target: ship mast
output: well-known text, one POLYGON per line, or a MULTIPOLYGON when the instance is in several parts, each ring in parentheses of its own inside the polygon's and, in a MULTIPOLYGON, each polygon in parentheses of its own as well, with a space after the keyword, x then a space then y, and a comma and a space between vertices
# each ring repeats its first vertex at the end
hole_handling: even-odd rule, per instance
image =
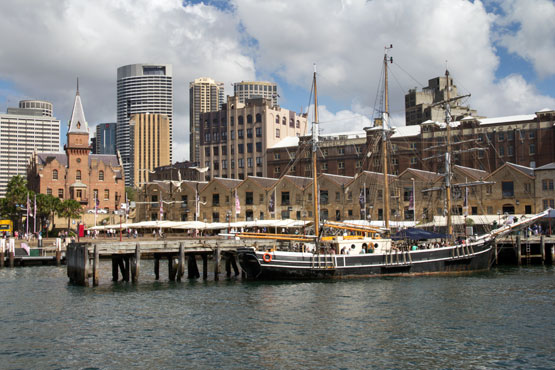
POLYGON ((449 72, 447 69, 445 73, 446 79, 446 99, 444 107, 445 114, 446 132, 446 139, 447 149, 445 155, 446 176, 445 174, 446 182, 445 184, 446 188, 446 196, 447 218, 447 233, 448 237, 452 239, 453 235, 452 217, 451 204, 451 154, 452 150, 451 139, 451 129, 450 122, 451 118, 450 111, 450 91, 449 72))
POLYGON ((388 89, 388 76, 387 65, 388 63, 387 50, 392 48, 391 44, 389 47, 385 47, 384 60, 384 85, 385 89, 384 96, 384 108, 382 124, 382 149, 381 147, 383 164, 384 184, 384 214, 385 228, 389 230, 390 214, 390 205, 389 198, 390 194, 389 190, 388 173, 388 162, 387 145, 389 125, 389 112, 388 89))
POLYGON ((315 232, 316 240, 318 240, 319 234, 319 214, 318 199, 319 199, 317 179, 317 161, 318 139, 318 106, 317 93, 316 70, 316 66, 314 65, 313 85, 314 89, 314 119, 312 123, 312 151, 313 185, 314 227, 315 232))

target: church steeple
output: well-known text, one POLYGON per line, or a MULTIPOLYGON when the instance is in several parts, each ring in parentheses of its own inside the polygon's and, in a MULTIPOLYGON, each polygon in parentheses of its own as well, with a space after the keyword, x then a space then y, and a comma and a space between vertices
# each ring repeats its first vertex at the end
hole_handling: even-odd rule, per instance
POLYGON ((79 92, 79 82, 77 78, 77 89, 71 118, 69 122, 68 134, 71 133, 78 133, 89 134, 88 125, 86 121, 84 111, 83 109, 79 92))

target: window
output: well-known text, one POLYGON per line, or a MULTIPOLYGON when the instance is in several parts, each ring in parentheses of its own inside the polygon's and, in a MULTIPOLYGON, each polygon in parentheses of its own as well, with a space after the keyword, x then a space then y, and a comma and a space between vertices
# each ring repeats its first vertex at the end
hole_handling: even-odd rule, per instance
POLYGON ((243 129, 239 129, 237 132, 237 136, 239 139, 243 138, 243 129))
POLYGON ((239 154, 243 154, 244 152, 244 144, 238 144, 238 152, 239 154))
POLYGON ((278 124, 280 123, 280 117, 278 114, 276 117, 276 122, 275 120, 276 124, 278 124))
POLYGON ((339 147, 341 148, 338 148, 338 155, 344 155, 345 153, 345 149, 343 147, 339 147))
POLYGON ((320 204, 327 204, 329 203, 328 192, 327 190, 320 190, 320 204))
POLYGON ((78 170, 76 172, 76 180, 80 181, 81 179, 81 172, 82 171, 78 170))
POLYGON ((235 139, 235 131, 231 131, 231 134, 230 139, 233 140, 235 139))
POLYGON ((340 192, 336 192, 335 195, 335 201, 338 202, 340 201, 340 192))
POLYGON ((509 131, 507 134, 508 138, 508 141, 513 141, 514 139, 514 131, 509 131))
POLYGON ((509 156, 513 156, 514 154, 514 149, 512 145, 509 145, 508 148, 508 154, 509 156))
POLYGON ((492 185, 487 185, 486 188, 486 193, 488 194, 492 194, 492 185))
POLYGON ((290 193, 288 192, 281 192, 281 205, 290 205, 290 193))
POLYGON ((256 165, 258 166, 262 166, 262 157, 256 157, 256 165))
POLYGON ((529 149, 529 153, 530 155, 534 155, 535 153, 535 144, 530 144, 529 149))
POLYGON ((245 201, 246 205, 253 205, 254 203, 254 199, 253 192, 246 192, 245 195, 245 201))
POLYGON ((274 153, 274 160, 279 160, 280 158, 280 153, 274 153))
POLYGON ((244 123, 244 119, 242 115, 241 115, 239 116, 238 117, 238 125, 243 125, 244 123))
POLYGON ((214 156, 218 156, 219 154, 219 147, 215 146, 213 148, 213 152, 214 156))
POLYGON ((253 153, 253 144, 251 143, 247 143, 247 153, 253 153))
POLYGON ((109 200, 109 189, 105 189, 104 192, 104 200, 109 200))
POLYGON ((52 189, 51 188, 47 188, 47 192, 46 190, 47 195, 52 195, 52 189))
POLYGON ((547 190, 554 190, 554 181, 551 179, 546 179, 542 180, 542 190, 546 191, 547 190))
POLYGON ((280 138, 280 130, 278 127, 276 130, 276 138, 280 138))
POLYGON ((245 159, 242 158, 238 159, 238 168, 244 168, 244 160, 245 159))
POLYGON ((339 161, 338 164, 338 168, 340 169, 344 169, 345 167, 345 162, 343 161, 339 161))
POLYGON ((52 174, 52 178, 53 180, 57 180, 58 178, 58 172, 57 170, 53 170, 52 174))
POLYGON ((247 166, 248 168, 252 168, 253 166, 253 158, 247 158, 247 166))
POLYGON ((526 193, 530 193, 531 191, 531 184, 529 183, 525 183, 524 186, 524 190, 526 193))
POLYGON ((504 146, 500 146, 499 149, 499 154, 500 156, 504 156, 505 154, 505 149, 504 151, 505 147, 504 146))
POLYGON ((412 164, 410 165, 416 165, 417 163, 417 158, 415 157, 411 157, 410 163, 412 164))
POLYGON ((255 129, 256 137, 262 137, 262 128, 260 127, 256 127, 255 129))
POLYGON ((291 127, 295 127, 294 119, 292 118, 290 118, 289 125, 291 127))
POLYGON ((247 138, 251 138, 253 137, 253 133, 252 128, 247 128, 247 138))
POLYGON ((328 168, 328 164, 327 162, 323 162, 321 166, 322 170, 327 170, 328 168))
POLYGON ((256 142, 256 152, 258 153, 262 152, 262 142, 256 142))
POLYGON ((258 123, 262 122, 261 114, 259 113, 257 113, 256 116, 256 123, 258 123))
POLYGON ((212 205, 215 206, 219 206, 219 193, 215 193, 214 195, 213 193, 212 201, 212 205))
POLYGON ((543 206, 544 210, 548 208, 555 208, 555 200, 553 199, 544 199, 543 202, 543 206))
POLYGON ((296 122, 296 128, 300 128, 300 122, 298 119, 296 122))
POLYGON ((499 132, 498 135, 498 141, 503 141, 504 139, 504 132, 499 132))
POLYGON ((508 182, 504 182, 506 181, 502 182, 502 196, 505 198, 514 196, 514 184, 512 181, 508 182))
POLYGON ((234 116, 230 116, 230 126, 234 126, 234 116))
POLYGON ((362 167, 362 162, 361 160, 357 160, 355 165, 357 169, 362 167))
POLYGON ((104 181, 104 171, 100 170, 99 173, 99 181, 104 181))
POLYGON ((210 142, 210 138, 211 136, 209 132, 207 133, 205 133, 205 142, 210 142))
POLYGON ((64 197, 64 190, 62 189, 58 189, 58 198, 63 199, 64 197))
POLYGON ((219 222, 220 218, 219 217, 219 213, 217 212, 213 212, 212 215, 212 221, 215 222, 219 222))
POLYGON ((535 139, 535 131, 530 131, 529 134, 529 138, 531 139, 535 139))
POLYGON ((247 122, 248 124, 252 124, 253 122, 253 120, 252 115, 248 114, 250 115, 247 115, 247 122))
POLYGON ((282 117, 282 125, 286 125, 287 123, 286 117, 282 117))
POLYGON ((281 170, 280 172, 280 167, 278 166, 279 167, 275 167, 274 170, 274 174, 280 174, 281 170))

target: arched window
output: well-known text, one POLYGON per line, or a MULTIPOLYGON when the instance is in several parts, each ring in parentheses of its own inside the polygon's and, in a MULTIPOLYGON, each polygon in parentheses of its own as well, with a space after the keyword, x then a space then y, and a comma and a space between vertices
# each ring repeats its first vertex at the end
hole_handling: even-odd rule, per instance
POLYGON ((53 180, 57 180, 58 178, 58 172, 57 170, 53 170, 52 175, 53 180))
POLYGON ((280 122, 280 117, 278 114, 276 117, 276 124, 279 124, 280 122))
POLYGON ((288 124, 287 123, 286 117, 283 117, 282 120, 282 124, 284 125, 288 124))
POLYGON ((238 116, 238 123, 239 125, 243 125, 244 123, 244 119, 242 115, 238 116))
POLYGON ((251 124, 253 123, 252 119, 252 115, 248 114, 250 115, 247 115, 247 124, 251 124))
POLYGON ((76 172, 76 180, 79 180, 80 182, 81 178, 81 172, 82 171, 78 170, 76 172))
POLYGON ((99 171, 99 179, 100 181, 104 181, 104 171, 100 170, 102 171, 99 171))
POLYGON ((294 119, 292 118, 290 118, 289 126, 292 127, 294 127, 294 119))
POLYGON ((262 114, 258 113, 256 115, 256 121, 254 122, 258 123, 262 122, 261 115, 262 114))
POLYGON ((298 120, 296 120, 296 128, 300 128, 300 121, 298 120))

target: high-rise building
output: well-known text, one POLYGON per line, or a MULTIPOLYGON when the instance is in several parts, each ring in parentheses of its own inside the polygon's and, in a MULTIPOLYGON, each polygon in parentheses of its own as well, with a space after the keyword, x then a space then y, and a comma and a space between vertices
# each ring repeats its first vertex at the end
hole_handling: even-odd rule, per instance
POLYGON ((124 165, 126 185, 130 186, 134 183, 133 174, 133 143, 132 132, 129 126, 129 121, 132 115, 141 113, 162 114, 167 115, 169 122, 169 140, 166 144, 169 149, 170 163, 172 159, 173 139, 173 81, 171 64, 133 64, 119 67, 117 71, 117 115, 116 148, 120 153, 124 165))
POLYGON ((306 114, 299 114, 277 106, 272 106, 270 100, 262 98, 248 99, 245 104, 238 102, 239 98, 235 96, 228 96, 227 101, 219 111, 203 113, 200 117, 202 123, 201 130, 200 165, 209 169, 206 175, 206 179, 218 177, 237 179, 243 179, 249 176, 269 176, 265 158, 267 149, 285 138, 306 135, 307 119, 306 114))
POLYGON ((8 114, 20 114, 20 113, 24 115, 29 113, 30 111, 34 111, 44 116, 52 117, 53 108, 52 103, 46 101, 36 100, 23 100, 19 102, 19 108, 8 108, 7 111, 8 114))
POLYGON ((7 114, 0 114, 0 198, 5 195, 7 183, 12 176, 18 175, 25 176, 27 164, 33 151, 59 151, 60 145, 60 121, 51 116, 52 108, 52 104, 47 102, 37 101, 32 101, 38 103, 44 103, 49 105, 50 115, 43 114, 43 107, 33 107, 29 109, 23 108, 8 108, 7 114))
POLYGON ((95 154, 116 154, 116 123, 99 123, 96 127, 96 147, 95 154))
POLYGON ((201 113, 214 111, 218 111, 224 102, 224 84, 221 82, 217 82, 210 78, 206 77, 200 77, 189 83, 190 115, 190 161, 198 164, 200 156, 199 154, 200 132, 200 121, 199 117, 201 113))
POLYGON ((239 102, 245 103, 247 99, 258 98, 263 98, 271 100, 271 106, 278 106, 278 99, 277 84, 275 83, 260 81, 242 81, 234 84, 234 95, 239 98, 239 102))
POLYGON ((169 137, 170 130, 168 117, 163 114, 134 114, 130 119, 129 124, 132 130, 134 153, 133 159, 134 181, 134 186, 140 186, 149 181, 149 172, 153 172, 154 168, 171 164, 169 148, 167 144, 169 137))
MULTIPOLYGON (((437 77, 429 80, 428 86, 419 91, 411 88, 405 96, 405 104, 406 126, 416 125, 429 120, 440 122, 444 121, 444 109, 442 105, 437 103, 447 99, 447 77, 437 77)), ((461 100, 451 101, 451 112, 452 120, 459 120, 467 116, 476 116, 478 111, 470 109, 470 107, 461 105, 461 100)), ((454 85, 451 77, 449 77, 450 86, 449 97, 453 98, 458 96, 457 87, 454 85)))

